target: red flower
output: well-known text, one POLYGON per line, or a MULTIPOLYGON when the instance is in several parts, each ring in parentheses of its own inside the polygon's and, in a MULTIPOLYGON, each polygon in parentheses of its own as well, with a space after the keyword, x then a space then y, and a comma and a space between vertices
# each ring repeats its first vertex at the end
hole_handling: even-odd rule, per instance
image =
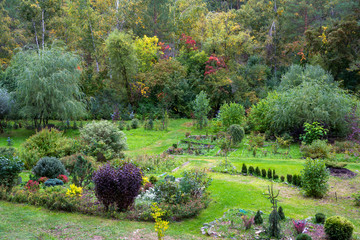
POLYGON ((38 188, 39 190, 39 182, 31 180, 29 180, 26 185, 25 187, 30 191, 33 192, 37 191, 38 188))
POLYGON ((65 175, 59 175, 57 178, 61 180, 65 183, 67 183, 69 181, 67 176, 65 175))

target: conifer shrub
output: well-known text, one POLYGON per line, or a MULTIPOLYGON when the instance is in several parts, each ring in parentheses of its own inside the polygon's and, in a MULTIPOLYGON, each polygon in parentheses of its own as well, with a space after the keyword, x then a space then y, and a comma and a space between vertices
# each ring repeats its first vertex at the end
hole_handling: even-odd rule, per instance
POLYGON ((293 180, 293 176, 291 174, 287 174, 287 178, 286 176, 287 180, 287 182, 290 184, 292 184, 293 180))
POLYGON ((134 118, 133 120, 132 118, 131 125, 132 130, 133 129, 137 129, 139 127, 140 123, 138 119, 134 118))
POLYGON ((261 172, 263 178, 266 178, 266 170, 264 169, 262 169, 261 172))
POLYGON ((60 186, 65 184, 64 183, 62 180, 55 178, 53 179, 49 179, 43 184, 47 187, 52 187, 60 185, 60 186))
POLYGON ((278 213, 280 217, 281 220, 284 220, 285 219, 285 215, 282 207, 280 206, 278 209, 278 213))
POLYGON ((281 182, 284 182, 285 181, 285 177, 283 176, 280 177, 281 182))
POLYGON ((268 169, 267 175, 268 179, 272 179, 272 173, 271 169, 268 169))
POLYGON ((247 168, 246 164, 244 163, 243 162, 242 169, 242 174, 246 175, 248 171, 247 168))
POLYGON ((54 157, 42 157, 37 163, 32 170, 36 177, 40 178, 41 177, 46 177, 50 179, 54 179, 58 177, 60 175, 66 175, 67 173, 64 166, 59 159, 58 159, 54 157))
POLYGON ((259 225, 263 223, 263 219, 261 215, 261 212, 262 211, 258 210, 254 218, 254 223, 257 225, 259 225))
POLYGON ((254 175, 255 170, 253 166, 250 166, 248 169, 248 171, 250 175, 254 175))
POLYGON ((256 167, 255 172, 256 177, 257 176, 261 176, 261 172, 259 167, 256 167))

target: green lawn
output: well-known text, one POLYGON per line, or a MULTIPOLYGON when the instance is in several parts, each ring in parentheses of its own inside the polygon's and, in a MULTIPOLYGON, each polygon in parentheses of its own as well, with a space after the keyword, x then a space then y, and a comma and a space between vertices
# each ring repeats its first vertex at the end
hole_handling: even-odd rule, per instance
MULTIPOLYGON (((155 239, 152 223, 135 222, 114 220, 71 213, 52 212, 41 208, 4 202, 0 202, 0 235, 4 239, 110 239, 126 237, 130 239, 155 239)), ((221 217, 224 211, 233 208, 240 208, 254 211, 261 210, 268 214, 271 209, 271 204, 264 196, 270 181, 254 177, 213 173, 209 173, 213 179, 210 190, 213 200, 209 207, 196 218, 177 223, 171 223, 166 235, 173 239, 191 239, 204 238, 200 233, 200 228, 205 222, 209 222, 221 217)), ((331 188, 328 196, 321 200, 302 197, 298 188, 281 183, 274 183, 274 188, 280 190, 279 205, 283 206, 286 216, 297 219, 304 219, 318 212, 322 212, 328 216, 335 215, 345 216, 355 224, 355 234, 360 236, 360 208, 354 206, 351 194, 360 190, 360 175, 352 179, 344 180, 331 176, 330 184, 331 188)), ((142 128, 125 132, 128 139, 129 150, 125 151, 128 156, 134 156, 140 154, 159 154, 175 143, 184 138, 185 132, 200 132, 192 127, 188 120, 180 119, 171 121, 168 131, 146 131, 142 128)), ((239 170, 244 162, 248 166, 274 169, 279 176, 289 174, 299 174, 303 166, 298 144, 290 147, 290 157, 282 154, 275 154, 260 152, 270 148, 267 146, 254 157, 247 149, 245 140, 237 151, 231 153, 228 158, 239 170)), ((208 156, 194 156, 185 155, 176 157, 186 158, 191 163, 182 169, 199 168, 208 168, 216 164, 224 157, 208 156)), ((9 135, 14 141, 14 146, 18 147, 32 133, 24 130, 18 130, 7 135, 0 135, 0 145, 6 145, 6 140, 9 135)), ((351 163, 347 167, 353 171, 360 170, 360 163, 351 163)), ((73 137, 77 136, 78 132, 72 130, 65 134, 73 137)), ((181 170, 175 173, 180 175, 181 170)))

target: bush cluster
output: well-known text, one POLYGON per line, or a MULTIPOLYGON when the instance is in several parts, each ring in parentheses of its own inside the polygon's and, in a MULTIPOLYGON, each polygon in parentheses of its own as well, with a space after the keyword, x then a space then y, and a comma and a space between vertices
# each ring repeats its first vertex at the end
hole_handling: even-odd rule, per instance
POLYGON ((27 169, 31 169, 38 162, 40 158, 45 157, 55 157, 59 158, 73 154, 77 152, 80 148, 79 143, 74 140, 64 137, 62 132, 55 129, 44 129, 32 136, 25 141, 22 146, 22 150, 20 152, 20 157, 23 161, 27 169))
POLYGON ((301 173, 302 187, 305 194, 306 195, 312 197, 320 198, 324 196, 327 192, 329 187, 328 182, 330 175, 330 174, 323 161, 315 159, 310 159, 308 158, 305 163, 304 168, 301 173))
POLYGON ((311 159, 319 158, 323 159, 331 157, 330 156, 331 146, 327 144, 328 143, 324 140, 316 140, 311 143, 312 144, 306 145, 302 145, 300 149, 302 154, 305 158, 313 158, 311 159))
POLYGON ((95 186, 95 192, 97 197, 104 205, 107 211, 110 205, 115 205, 121 211, 127 210, 133 203, 135 199, 139 192, 141 186, 142 180, 142 174, 140 169, 133 164, 129 163, 124 163, 123 165, 117 168, 110 166, 112 165, 107 164, 99 169, 100 170, 95 171, 92 178, 94 182, 95 186))
POLYGON ((326 219, 324 226, 325 233, 326 233, 330 240, 337 240, 341 239, 346 240, 351 239, 354 228, 354 225, 349 221, 346 218, 338 216, 333 216, 326 219))
POLYGON ((23 163, 19 160, 16 158, 11 159, 3 157, 0 157, 0 186, 2 186, 6 188, 10 188, 14 186, 17 180, 19 175, 23 168, 23 163))
POLYGON ((228 132, 231 137, 232 142, 235 144, 240 143, 243 139, 245 137, 245 133, 243 128, 239 125, 238 124, 234 124, 229 127, 228 132))
POLYGON ((118 128, 112 123, 108 121, 100 121, 96 122, 94 121, 86 125, 80 131, 80 135, 85 144, 85 149, 88 155, 96 157, 98 161, 105 161, 120 156, 123 150, 127 149, 126 138, 124 133, 118 130, 118 128))

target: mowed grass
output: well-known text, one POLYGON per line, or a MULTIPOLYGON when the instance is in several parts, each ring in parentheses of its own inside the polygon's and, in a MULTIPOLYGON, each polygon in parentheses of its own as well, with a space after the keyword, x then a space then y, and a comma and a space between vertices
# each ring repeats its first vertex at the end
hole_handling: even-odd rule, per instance
MULTIPOLYGON (((134 222, 123 220, 114 220, 71 213, 56 212, 30 206, 9 203, 0 201, 0 238, 7 239, 126 239, 156 239, 152 223, 134 222)), ((181 222, 171 223, 166 235, 171 239, 199 239, 206 238, 200 234, 200 229, 204 223, 212 221, 222 216, 225 211, 232 208, 239 208, 254 211, 261 210, 269 214, 271 210, 271 204, 264 194, 271 183, 269 180, 248 176, 223 174, 208 172, 213 179, 210 189, 212 201, 208 208, 202 211, 199 216, 181 222)), ((298 188, 281 183, 274 183, 274 189, 280 190, 279 205, 283 206, 286 216, 296 219, 304 219, 315 215, 315 213, 322 212, 328 216, 339 215, 346 217, 355 224, 355 235, 360 235, 360 208, 354 206, 352 193, 360 191, 360 175, 352 179, 343 179, 331 177, 329 194, 323 199, 314 199, 304 197, 298 188)), ((184 138, 186 132, 204 133, 197 130, 193 127, 190 119, 171 120, 168 131, 146 131, 142 128, 125 131, 129 148, 125 154, 129 156, 135 156, 141 154, 160 154, 175 143, 184 138)), ((288 154, 283 153, 288 150, 281 149, 279 154, 272 154, 269 144, 254 157, 252 152, 247 150, 247 140, 245 140, 235 152, 230 153, 228 159, 237 169, 241 169, 243 162, 247 165, 267 169, 274 169, 279 176, 290 174, 299 174, 303 167, 304 161, 301 157, 298 144, 292 145, 288 154)), ((183 170, 196 168, 203 169, 209 169, 225 157, 211 156, 194 156, 184 155, 179 157, 184 158, 190 163, 175 173, 176 176, 180 176, 183 170)), ((16 129, 10 137, 14 140, 14 146, 18 147, 31 133, 16 129)), ((360 171, 360 163, 350 163, 347 167, 353 171, 360 171)), ((67 137, 78 137, 78 130, 71 130, 66 133, 67 137)), ((7 136, 1 135, 0 144, 6 145, 7 136)))

